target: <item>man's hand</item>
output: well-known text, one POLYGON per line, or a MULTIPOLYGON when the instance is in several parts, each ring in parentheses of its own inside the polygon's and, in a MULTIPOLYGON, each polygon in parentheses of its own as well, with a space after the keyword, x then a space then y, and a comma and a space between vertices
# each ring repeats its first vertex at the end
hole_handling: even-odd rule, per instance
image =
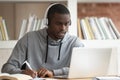
POLYGON ((51 77, 52 79, 53 75, 53 72, 45 68, 40 68, 40 69, 37 74, 38 76, 39 77, 43 77, 41 78, 46 77, 51 77))
POLYGON ((25 69, 27 70, 23 70, 22 73, 28 75, 29 75, 34 78, 36 77, 37 73, 37 72, 30 69, 25 69))

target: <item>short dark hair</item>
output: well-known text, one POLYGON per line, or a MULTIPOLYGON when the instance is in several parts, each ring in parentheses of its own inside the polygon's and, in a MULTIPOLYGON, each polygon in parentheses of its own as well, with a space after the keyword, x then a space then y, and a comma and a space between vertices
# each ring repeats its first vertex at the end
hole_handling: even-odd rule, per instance
POLYGON ((50 7, 47 13, 48 25, 49 25, 50 20, 55 13, 66 14, 70 14, 70 13, 66 6, 62 4, 54 4, 54 5, 50 7))

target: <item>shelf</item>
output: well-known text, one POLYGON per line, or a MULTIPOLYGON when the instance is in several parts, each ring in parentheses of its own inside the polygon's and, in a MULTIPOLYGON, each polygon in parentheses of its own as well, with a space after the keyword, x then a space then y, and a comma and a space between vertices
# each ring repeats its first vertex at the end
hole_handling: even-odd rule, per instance
POLYGON ((80 3, 115 3, 120 2, 120 0, 77 0, 79 4, 80 3))
POLYGON ((11 40, 9 41, 0 41, 0 49, 3 49, 6 48, 4 49, 9 48, 14 48, 15 44, 16 46, 17 40, 11 40))
MULTIPOLYGON (((120 40, 81 40, 81 41, 85 46, 86 47, 120 47, 120 40)), ((14 48, 15 44, 16 46, 17 40, 11 40, 9 41, 0 41, 0 48, 14 48)))
MULTIPOLYGON (((115 27, 118 31, 116 32, 119 32, 118 34, 120 35, 120 17, 119 18, 120 14, 119 16, 120 12, 120 3, 108 3, 110 2, 106 3, 96 3, 92 2, 94 3, 77 3, 77 8, 78 6, 77 11, 78 16, 77 14, 77 16, 80 20, 86 17, 96 17, 100 19, 100 18, 103 18, 103 17, 108 19, 109 17, 111 20, 111 21, 115 26, 115 27)), ((91 20, 89 18, 89 23, 91 23, 91 20)), ((100 26, 103 27, 105 30, 105 26, 100 26)), ((94 26, 91 24, 90 24, 90 26, 94 26)), ((101 24, 101 20, 99 21, 101 24)), ((113 33, 110 31, 109 29, 110 33, 113 33)), ((105 20, 102 19, 102 20, 103 21, 105 20)), ((109 25, 108 27, 110 28, 109 25)), ((107 33, 107 28, 106 31, 107 33)), ((96 33, 95 30, 94 32, 96 33)), ((108 26, 108 23, 107 24, 108 26)))
POLYGON ((68 1, 66 0, 0 0, 0 2, 55 2, 53 1, 58 2, 60 1, 60 2, 64 1, 68 1))
POLYGON ((34 0, 36 1, 28 0, 0 0, 0 16, 2 16, 6 23, 7 27, 8 33, 10 40, 17 40, 19 36, 20 31, 23 19, 28 19, 30 15, 34 15, 37 16, 38 19, 43 19, 44 17, 45 12, 47 8, 50 4, 54 2, 58 2, 63 4, 67 4, 67 1, 65 0, 51 0, 53 1, 47 0, 34 0), (9 2, 10 1, 12 2, 9 2))
POLYGON ((81 40, 85 46, 86 47, 120 47, 120 40, 81 40))
MULTIPOLYGON (((43 18, 44 16, 43 17, 45 10, 50 3, 55 2, 65 2, 65 4, 67 4, 69 9, 71 13, 71 16, 72 24, 69 28, 70 35, 71 34, 72 34, 76 36, 77 34, 77 17, 81 15, 79 15, 77 16, 78 12, 77 14, 77 10, 78 4, 76 3, 81 3, 81 4, 85 2, 86 3, 94 3, 99 2, 103 3, 108 2, 106 3, 112 2, 116 2, 114 3, 120 2, 120 0, 111 0, 107 1, 103 0, 0 0, 0 3, 3 4, 2 2, 8 2, 7 5, 8 3, 7 9, 3 14, 4 15, 3 18, 6 14, 9 17, 8 20, 9 23, 7 24, 10 24, 9 28, 8 28, 10 35, 12 38, 10 41, 0 41, 0 48, 13 48, 17 42, 18 41, 13 39, 17 39, 18 36, 20 31, 21 21, 24 18, 28 18, 28 14, 24 14, 27 13, 31 13, 34 11, 37 15, 38 16, 40 17, 38 18, 43 18), (39 6, 38 4, 36 5, 37 2, 42 4, 45 7, 41 9, 43 10, 42 11, 38 11, 42 7, 37 7, 39 6), (32 12, 30 9, 31 3, 32 5, 32 12), (18 4, 14 4, 15 1, 18 4), (11 10, 12 10, 11 12, 7 10, 11 10), (12 13, 14 12, 18 14, 16 14, 12 13), (14 19, 13 21, 10 19, 14 19), (30 5, 28 4, 29 2, 30 4, 30 5), (26 4, 27 1, 27 6, 26 4), (24 3, 25 1, 25 5, 24 3), (30 8, 28 8, 29 6, 30 8), (7 13, 9 12, 9 14, 7 13), (15 21, 15 25, 14 23, 15 21), (10 2, 12 3, 9 3, 10 2), (27 11, 28 10, 30 11, 27 11)), ((82 41, 85 45, 86 46, 96 46, 96 47, 100 45, 101 46, 115 46, 119 44, 120 44, 120 41, 118 40, 82 40, 82 41)), ((118 22, 117 24, 120 25, 119 23, 120 20, 118 16, 120 15, 116 13, 116 17, 117 15, 116 19, 118 22)), ((118 9, 119 8, 114 9, 117 11, 118 9)), ((118 28, 120 32, 120 27, 118 27, 118 28)), ((0 7, 1 11, 4 11, 5 10, 2 10, 0 7)), ((114 12, 116 11, 112 11, 114 12)), ((93 6, 94 8, 94 5, 93 6)), ((83 7, 84 9, 84 6, 83 7)), ((113 14, 115 15, 114 13, 113 14)))

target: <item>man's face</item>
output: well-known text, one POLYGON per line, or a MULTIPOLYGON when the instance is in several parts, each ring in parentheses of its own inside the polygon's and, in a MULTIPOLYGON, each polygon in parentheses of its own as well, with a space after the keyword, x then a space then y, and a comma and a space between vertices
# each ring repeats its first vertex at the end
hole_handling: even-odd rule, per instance
POLYGON ((71 20, 70 19, 70 15, 68 14, 63 14, 55 13, 50 22, 48 28, 48 32, 49 36, 55 40, 62 39, 67 31, 68 31, 68 28, 70 24, 71 20))

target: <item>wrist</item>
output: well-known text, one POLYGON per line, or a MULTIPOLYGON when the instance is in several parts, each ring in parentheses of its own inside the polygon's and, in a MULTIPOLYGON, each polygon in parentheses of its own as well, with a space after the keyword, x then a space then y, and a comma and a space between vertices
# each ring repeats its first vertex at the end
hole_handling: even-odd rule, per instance
POLYGON ((25 70, 22 70, 21 73, 24 74, 25 74, 25 70))
POLYGON ((51 73, 52 71, 53 77, 54 75, 54 71, 52 69, 51 73))

